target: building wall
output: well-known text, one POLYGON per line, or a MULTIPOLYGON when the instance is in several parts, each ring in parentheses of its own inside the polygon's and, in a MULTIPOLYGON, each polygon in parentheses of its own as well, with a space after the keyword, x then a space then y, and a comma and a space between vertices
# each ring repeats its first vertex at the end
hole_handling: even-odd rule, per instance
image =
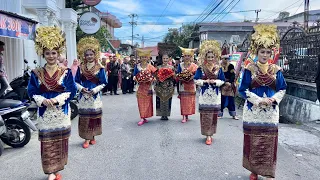
MULTIPOLYGON (((74 17, 76 13, 71 10, 65 9, 65 0, 0 0, 0 9, 5 11, 17 13, 18 14, 29 18, 39 22, 38 27, 43 25, 50 26, 55 25, 60 27, 66 33, 68 57, 70 57, 69 61, 69 65, 71 65, 73 60, 76 56, 75 30, 77 21, 78 20, 74 17), (48 1, 48 4, 52 4, 57 6, 53 10, 49 8, 45 7, 36 7, 30 4, 34 3, 41 4, 47 4, 43 1, 48 1), (70 14, 66 15, 65 12, 70 13, 70 14), (28 9, 25 7, 29 5, 28 9)), ((5 43, 4 60, 7 71, 9 81, 18 76, 22 75, 23 71, 25 67, 23 60, 25 59, 29 61, 29 65, 31 68, 35 68, 33 61, 35 60, 39 63, 36 65, 41 65, 41 66, 45 64, 45 60, 41 57, 37 55, 34 46, 34 42, 31 40, 23 40, 12 38, 4 37, 0 37, 0 40, 5 43)), ((66 54, 61 55, 65 56, 66 54)))
POLYGON ((230 38, 231 40, 232 35, 239 35, 240 37, 240 42, 238 43, 242 43, 243 41, 250 32, 244 32, 237 31, 233 32, 208 32, 208 37, 207 35, 208 40, 216 40, 220 42, 222 46, 222 44, 226 41, 228 42, 226 43, 230 43, 230 38))

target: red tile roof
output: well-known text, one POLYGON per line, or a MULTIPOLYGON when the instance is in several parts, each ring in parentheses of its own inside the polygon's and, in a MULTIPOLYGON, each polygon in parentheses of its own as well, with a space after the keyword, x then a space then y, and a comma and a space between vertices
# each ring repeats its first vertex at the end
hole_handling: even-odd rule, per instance
POLYGON ((121 41, 119 40, 109 40, 113 47, 117 49, 120 47, 121 41))

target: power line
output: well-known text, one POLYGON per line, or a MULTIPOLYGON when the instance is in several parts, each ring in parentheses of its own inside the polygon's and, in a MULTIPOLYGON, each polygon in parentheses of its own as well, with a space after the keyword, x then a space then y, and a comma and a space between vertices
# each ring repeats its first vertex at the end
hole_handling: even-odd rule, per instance
MULTIPOLYGON (((232 0, 222 11, 213 18, 210 22, 212 22, 216 19, 221 16, 222 13, 226 12, 226 9, 228 9, 234 1, 232 0)), ((227 2, 226 1, 226 3, 227 3, 227 2)))
POLYGON ((296 4, 300 1, 302 0, 299 0, 295 2, 282 10, 277 12, 274 14, 266 18, 262 19, 263 20, 269 19, 270 18, 276 15, 281 12, 286 10, 292 6, 296 4))
POLYGON ((225 18, 226 15, 230 13, 233 8, 241 1, 239 0, 238 1, 235 5, 234 3, 234 5, 229 11, 229 12, 224 15, 220 20, 220 21, 225 18))
POLYGON ((214 4, 214 0, 212 0, 203 11, 194 22, 195 22, 199 19, 200 19, 201 16, 205 16, 202 14, 206 14, 204 13, 209 10, 210 7, 214 4))
POLYGON ((221 4, 224 0, 220 0, 220 1, 209 13, 201 22, 203 22, 212 12, 213 14, 213 10, 214 12, 221 4))
MULTIPOLYGON (((162 16, 168 7, 172 0, 170 0, 163 11, 162 12, 160 16, 156 21, 157 23, 158 21, 162 16)), ((149 32, 149 33, 153 31, 154 29, 154 27, 152 27, 150 31, 149 32)))
POLYGON ((297 12, 300 8, 304 2, 303 0, 297 9, 294 14, 298 13, 297 12))

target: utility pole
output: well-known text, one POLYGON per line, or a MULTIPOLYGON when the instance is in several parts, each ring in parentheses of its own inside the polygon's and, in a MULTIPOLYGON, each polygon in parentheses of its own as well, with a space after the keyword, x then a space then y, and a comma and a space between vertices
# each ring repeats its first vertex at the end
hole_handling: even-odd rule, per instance
POLYGON ((131 24, 132 28, 132 47, 133 45, 133 37, 134 39, 133 30, 134 26, 138 25, 137 24, 136 20, 135 22, 134 19, 134 18, 138 16, 137 14, 130 14, 129 17, 131 18, 131 22, 128 22, 131 24))
POLYGON ((305 0, 304 7, 304 30, 307 31, 308 29, 309 15, 309 0, 305 0))
POLYGON ((144 48, 144 36, 142 36, 141 45, 142 48, 144 48))
POLYGON ((259 10, 255 10, 256 15, 256 19, 255 22, 257 23, 259 19, 259 15, 258 17, 259 12, 261 12, 261 9, 257 9, 259 10))

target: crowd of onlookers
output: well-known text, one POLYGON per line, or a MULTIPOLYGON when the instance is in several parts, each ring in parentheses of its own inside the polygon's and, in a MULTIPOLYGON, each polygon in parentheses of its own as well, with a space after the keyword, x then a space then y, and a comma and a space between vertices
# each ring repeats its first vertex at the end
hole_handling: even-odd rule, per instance
MULTIPOLYGON (((108 56, 103 55, 99 60, 100 64, 105 67, 105 71, 108 78, 108 84, 103 90, 104 95, 110 94, 111 95, 119 95, 117 90, 121 89, 122 94, 132 93, 136 92, 134 90, 136 83, 133 79, 133 75, 134 67, 137 63, 140 63, 140 59, 135 57, 134 55, 126 56, 118 58, 115 54, 111 54, 108 56)), ((181 61, 181 57, 171 58, 170 56, 168 64, 174 66, 176 70, 181 61)), ((77 70, 80 63, 76 58, 70 68, 71 68, 73 76, 75 76, 77 70)), ((161 59, 157 57, 154 61, 151 57, 149 63, 156 67, 162 64, 161 59)), ((60 57, 58 64, 61 66, 68 67, 68 61, 65 57, 60 57)))

